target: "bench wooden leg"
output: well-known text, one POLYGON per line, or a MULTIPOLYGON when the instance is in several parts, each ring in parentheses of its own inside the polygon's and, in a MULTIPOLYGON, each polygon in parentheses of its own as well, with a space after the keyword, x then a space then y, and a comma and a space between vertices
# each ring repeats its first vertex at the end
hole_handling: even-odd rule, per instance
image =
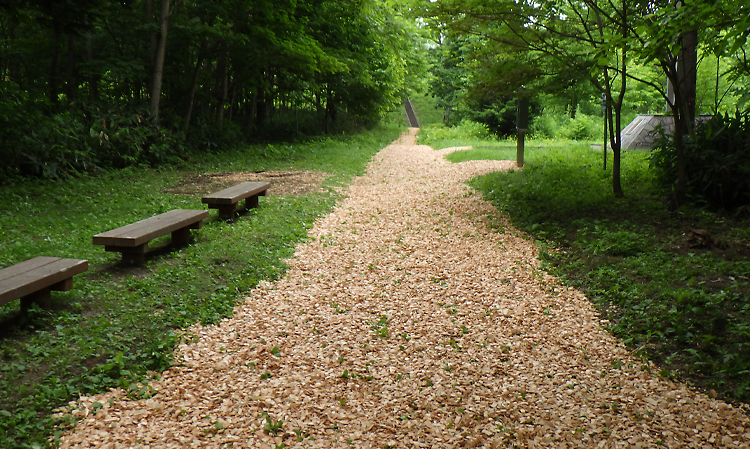
POLYGON ((246 209, 257 208, 259 204, 259 200, 258 195, 254 195, 245 199, 245 207, 246 209))
POLYGON ((51 288, 47 287, 36 292, 32 293, 21 298, 21 311, 25 313, 31 306, 34 303, 38 304, 41 308, 46 309, 51 308, 51 297, 50 292, 51 288))
POLYGON ((220 205, 218 208, 219 213, 219 217, 223 219, 233 219, 235 215, 236 209, 236 202, 235 204, 227 205, 220 205))
POLYGON ((191 236, 189 227, 185 227, 174 231, 171 234, 172 244, 181 246, 186 245, 189 241, 191 236))
POLYGON ((123 262, 138 265, 145 263, 145 256, 147 248, 148 243, 146 243, 139 246, 130 248, 131 247, 117 247, 105 246, 105 251, 113 251, 121 253, 123 262))

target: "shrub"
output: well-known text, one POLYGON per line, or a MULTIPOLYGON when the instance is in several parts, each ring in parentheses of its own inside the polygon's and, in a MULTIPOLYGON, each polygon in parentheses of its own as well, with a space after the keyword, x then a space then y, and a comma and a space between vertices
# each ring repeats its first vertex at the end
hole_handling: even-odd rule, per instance
MULTIPOLYGON (((743 113, 737 111, 733 116, 720 114, 708 121, 697 125, 695 135, 685 137, 686 174, 688 194, 715 209, 733 210, 745 214, 750 214, 750 119, 747 112, 743 113)), ((672 141, 660 130, 660 135, 652 151, 651 165, 658 170, 659 178, 664 186, 671 187, 677 178, 676 152, 672 141)))
POLYGON ((42 107, 31 100, 23 93, 9 86, 1 86, 0 94, 6 94, 0 102, 0 155, 6 163, 0 168, 1 179, 8 183, 13 177, 28 176, 52 179, 63 178, 80 173, 136 165, 154 166, 175 161, 188 152, 179 136, 167 130, 149 118, 146 112, 133 107, 119 108, 103 111, 97 108, 73 109, 53 114, 45 114, 42 107))
POLYGON ((149 118, 146 110, 137 108, 114 108, 107 111, 92 111, 92 118, 86 144, 96 149, 98 163, 107 168, 122 168, 134 165, 141 165, 154 166, 165 163, 174 162, 186 152, 181 140, 173 133, 165 129, 157 122, 149 118))
POLYGON ((598 138, 600 133, 602 118, 583 114, 578 114, 576 119, 572 119, 566 114, 545 113, 534 118, 530 126, 530 134, 535 138, 561 138, 575 140, 582 140, 598 138))
POLYGON ((457 140, 476 139, 480 140, 492 138, 488 126, 482 123, 475 122, 464 118, 458 125, 449 127, 438 124, 429 126, 421 127, 418 139, 420 144, 425 145, 432 145, 433 142, 451 140, 457 140))

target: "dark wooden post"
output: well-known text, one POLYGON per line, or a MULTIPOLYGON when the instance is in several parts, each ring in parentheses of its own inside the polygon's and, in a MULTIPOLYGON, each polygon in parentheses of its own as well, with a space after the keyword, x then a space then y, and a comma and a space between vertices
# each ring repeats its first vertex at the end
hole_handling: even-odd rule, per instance
POLYGON ((524 145, 525 135, 528 130, 528 112, 529 106, 528 99, 525 95, 525 90, 522 88, 519 92, 519 97, 517 103, 517 165, 519 168, 524 166, 524 145))

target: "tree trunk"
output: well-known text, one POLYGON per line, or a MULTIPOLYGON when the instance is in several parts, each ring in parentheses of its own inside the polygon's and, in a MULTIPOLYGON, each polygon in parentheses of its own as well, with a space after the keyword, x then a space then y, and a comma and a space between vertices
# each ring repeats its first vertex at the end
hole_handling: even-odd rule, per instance
POLYGON ((669 59, 661 63, 662 67, 673 87, 674 100, 671 106, 674 123, 673 143, 675 151, 677 178, 670 205, 670 209, 675 209, 685 204, 687 193, 687 163, 684 144, 686 135, 694 133, 695 121, 695 104, 697 61, 697 33, 692 31, 684 34, 682 38, 682 47, 676 59, 669 59))
POLYGON ((257 94, 255 94, 253 99, 255 103, 255 128, 261 128, 265 124, 267 115, 267 103, 268 101, 266 92, 264 86, 257 87, 257 94))
POLYGON ((578 102, 578 98, 575 94, 572 99, 570 104, 569 115, 571 119, 575 119, 576 118, 578 102))
POLYGON ((49 67, 48 88, 48 98, 51 104, 56 107, 58 103, 58 77, 59 51, 58 44, 61 34, 57 26, 54 26, 54 38, 52 46, 51 62, 49 67))
MULTIPOLYGON (((21 58, 9 58, 4 62, 8 64, 8 74, 11 80, 15 82, 23 88, 23 84, 20 79, 21 69, 21 58)), ((18 27, 15 19, 11 19, 9 32, 10 42, 9 46, 12 48, 17 48, 17 43, 15 42, 18 38, 18 27)))
POLYGON ((182 131, 183 133, 183 140, 186 139, 188 132, 195 100, 195 96, 197 91, 200 74, 204 58, 205 51, 207 46, 205 39, 201 44, 201 46, 198 52, 197 59, 193 72, 190 89, 188 97, 188 101, 184 116, 184 122, 182 131))
POLYGON ((250 108, 248 120, 248 130, 252 132, 255 130, 256 124, 257 107, 258 99, 257 87, 253 92, 250 103, 250 108))
MULTIPOLYGON (((683 89, 675 89, 675 101, 672 108, 674 124, 673 143, 675 151, 676 159, 677 178, 672 201, 671 208, 675 209, 681 206, 685 203, 687 191, 687 167, 684 143, 684 136, 688 133, 689 127, 687 118, 681 106, 687 104, 682 97, 683 89)), ((673 80, 675 85, 679 85, 677 80, 673 80)))
POLYGON ((669 60, 662 63, 663 68, 674 88, 674 101, 672 105, 674 124, 673 142, 676 155, 677 178, 673 195, 671 207, 676 209, 685 203, 687 194, 687 163, 684 142, 684 135, 694 134, 695 122, 695 108, 697 65, 697 30, 692 30, 682 34, 680 50, 675 61, 669 60))
MULTIPOLYGON (((608 72, 605 68, 605 92, 607 99, 605 112, 609 126, 609 134, 610 146, 613 152, 612 169, 612 181, 613 193, 615 197, 620 198, 624 197, 624 193, 622 189, 621 180, 621 110, 623 98, 624 88, 622 88, 617 101, 612 98, 612 91, 608 72)), ((627 78, 623 75, 621 77, 624 82, 627 78)))
POLYGON ((229 78, 228 61, 228 56, 225 50, 222 56, 221 63, 219 68, 220 76, 220 81, 217 111, 217 119, 219 130, 223 130, 223 122, 225 110, 225 106, 228 93, 228 82, 229 78))
POLYGON ((230 122, 233 120, 234 110, 236 103, 237 87, 235 82, 232 83, 231 94, 231 98, 229 104, 229 116, 228 118, 230 122))
POLYGON ((697 31, 692 31, 685 33, 682 37, 682 45, 679 53, 677 69, 680 80, 679 87, 682 99, 680 106, 684 115, 685 124, 687 125, 686 131, 689 135, 694 133, 696 106, 697 59, 697 31))
POLYGON ((615 197, 620 198, 624 198, 624 193, 621 184, 621 140, 619 135, 621 128, 621 112, 619 107, 615 112, 615 132, 611 144, 613 155, 612 167, 613 171, 612 179, 613 183, 613 192, 615 197))
MULTIPOLYGON (((93 102, 97 102, 99 97, 98 86, 98 77, 93 73, 93 69, 90 68, 88 79, 89 87, 89 100, 93 102)), ((86 53, 87 61, 92 68, 93 66, 94 55, 93 48, 92 35, 90 31, 87 31, 86 36, 86 53)))
POLYGON ((154 119, 158 119, 160 103, 161 89, 166 47, 167 34, 169 17, 169 0, 161 0, 160 27, 160 32, 156 54, 155 63, 153 68, 152 77, 150 97, 150 114, 154 119))
MULTIPOLYGON (((617 101, 613 101, 612 90, 614 81, 610 79, 608 67, 604 67, 604 84, 602 87, 606 99, 605 118, 609 126, 609 134, 610 146, 613 152, 612 171, 612 181, 613 193, 615 197, 620 198, 624 197, 621 182, 621 110, 627 86, 627 53, 624 47, 620 47, 620 59, 618 63, 621 83, 617 101)), ((622 13, 619 17, 620 21, 617 25, 624 41, 626 42, 628 33, 627 13, 627 9, 624 2, 622 13)), ((597 9, 595 12, 600 35, 603 38, 604 23, 597 9)), ((606 143, 604 150, 606 159, 606 143)))
MULTIPOLYGON (((149 33, 148 62, 148 66, 150 69, 152 74, 147 81, 147 88, 148 92, 151 92, 153 79, 153 68, 155 67, 159 33, 152 29, 149 33)), ((152 28, 155 23, 153 9, 153 0, 146 0, 144 6, 146 23, 152 28)))
POLYGON ((72 103, 75 99, 77 83, 76 83, 74 70, 75 66, 74 39, 74 35, 68 35, 67 39, 66 71, 65 92, 66 100, 68 104, 72 103))
POLYGON ((329 123, 333 121, 333 101, 332 97, 333 97, 331 88, 327 86, 326 97, 325 113, 324 124, 324 133, 327 134, 329 133, 330 127, 329 123))

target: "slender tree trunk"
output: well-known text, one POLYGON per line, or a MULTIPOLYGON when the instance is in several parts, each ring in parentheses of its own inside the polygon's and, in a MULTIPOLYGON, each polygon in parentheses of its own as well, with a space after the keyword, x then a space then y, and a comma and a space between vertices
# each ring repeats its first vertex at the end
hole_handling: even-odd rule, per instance
POLYGON ((184 116, 184 122, 182 131, 183 133, 183 139, 186 139, 188 132, 195 100, 195 96, 197 91, 201 70, 203 64, 204 56, 207 45, 205 39, 201 44, 201 46, 198 52, 197 59, 193 72, 190 89, 188 97, 188 101, 184 116))
MULTIPOLYGON (((606 98, 605 118, 609 126, 609 134, 610 146, 613 152, 612 171, 612 184, 614 196, 619 198, 624 197, 621 182, 621 110, 627 85, 627 78, 626 73, 627 65, 626 50, 622 48, 620 54, 620 59, 617 64, 621 66, 619 72, 621 78, 620 91, 616 102, 612 96, 612 89, 614 82, 610 77, 608 67, 604 69, 604 84, 602 87, 606 98)), ((626 3, 623 1, 623 10, 620 16, 620 21, 617 25, 624 41, 627 41, 628 26, 627 21, 627 12, 626 3)), ((604 25, 599 11, 595 9, 596 18, 600 35, 604 41, 604 25)), ((605 149, 605 159, 606 157, 606 145, 604 145, 605 149)))
POLYGON ((605 69, 605 80, 607 103, 605 112, 609 126, 609 134, 610 146, 613 152, 612 169, 612 184, 614 196, 619 198, 624 196, 621 184, 621 164, 620 166, 621 150, 620 128, 621 124, 620 113, 622 103, 619 96, 616 102, 612 97, 611 80, 609 76, 608 70, 605 69))
POLYGON ((248 130, 252 132, 255 130, 257 110, 258 96, 257 87, 253 92, 250 103, 250 108, 248 120, 248 130))
POLYGON ((716 65, 717 63, 716 72, 715 82, 714 103, 714 111, 713 111, 715 115, 719 113, 719 88, 720 76, 721 58, 720 54, 716 59, 716 65))
MULTIPOLYGON (((620 90, 617 101, 615 104, 614 143, 612 146, 613 150, 613 190, 615 197, 622 198, 624 194, 621 184, 621 162, 622 140, 621 131, 622 107, 627 87, 627 50, 622 47, 620 60, 621 68, 620 78, 621 76, 620 90)), ((623 30, 623 38, 627 38, 627 28, 625 23, 622 24, 623 30)), ((623 22, 625 19, 623 13, 623 22)))
POLYGON ((158 119, 159 113, 162 80, 165 57, 167 36, 169 17, 169 0, 161 0, 160 25, 160 32, 155 61, 153 69, 150 97, 150 114, 154 119, 158 119))
POLYGON ((333 110, 332 112, 333 106, 332 91, 329 85, 326 91, 325 119, 324 122, 324 133, 328 135, 330 128, 329 123, 333 121, 333 110))
POLYGON ((48 81, 48 98, 51 104, 55 107, 58 105, 58 96, 59 92, 58 87, 58 77, 59 51, 58 44, 61 34, 57 26, 54 26, 54 40, 52 46, 51 60, 48 81))
MULTIPOLYGON (((674 191, 672 208, 677 208, 681 206, 685 203, 687 192, 687 164, 684 143, 684 137, 688 132, 687 118, 683 114, 679 105, 674 105, 673 110, 674 130, 673 137, 673 141, 676 157, 677 178, 674 191)), ((675 89, 675 103, 682 102, 682 94, 679 89, 675 89)))
POLYGON ((670 207, 675 209, 685 204, 687 193, 687 158, 685 152, 684 136, 694 133, 695 117, 695 103, 697 55, 696 49, 697 41, 697 33, 688 31, 683 37, 682 46, 677 58, 669 58, 662 63, 662 67, 673 87, 674 100, 671 106, 674 123, 673 143, 675 151, 677 178, 670 207))
POLYGON ((228 118, 230 122, 233 120, 233 115, 236 104, 236 97, 237 91, 236 82, 231 83, 233 84, 231 90, 231 98, 229 104, 229 116, 228 118))
MULTIPOLYGON (((92 69, 89 69, 90 71, 88 78, 89 88, 89 100, 93 102, 97 102, 99 97, 98 86, 98 77, 94 74, 92 69)), ((92 35, 90 31, 87 31, 86 36, 86 52, 87 62, 89 63, 90 67, 93 66, 94 55, 93 46, 92 35)))
POLYGON ((68 105, 74 101, 76 94, 77 83, 75 79, 75 75, 74 71, 75 67, 74 36, 68 34, 67 39, 66 70, 65 93, 68 105))
POLYGON ((697 58, 697 31, 691 31, 686 33, 682 37, 682 44, 678 59, 678 75, 680 79, 679 88, 681 92, 682 100, 681 108, 685 117, 685 121, 687 126, 686 130, 688 134, 694 134, 696 107, 697 58))
MULTIPOLYGON (((20 71, 21 64, 20 58, 8 58, 10 59, 5 61, 8 65, 8 74, 11 80, 15 82, 21 86, 23 86, 20 77, 21 69, 20 71)), ((10 27, 9 32, 10 42, 11 40, 10 46, 13 48, 17 48, 15 42, 18 38, 18 28, 17 24, 15 20, 11 19, 10 27)))
POLYGON ((686 199, 687 187, 686 159, 684 145, 684 129, 678 131, 678 128, 684 128, 684 124, 678 123, 684 120, 679 120, 675 115, 675 131, 673 136, 673 140, 677 157, 677 173, 678 171, 677 181, 674 194, 674 206, 678 207, 684 204, 686 199))
POLYGON ((683 98, 684 90, 680 88, 680 78, 676 58, 669 58, 661 63, 663 70, 667 75, 669 82, 674 86, 673 95, 674 100, 669 106, 671 110, 674 123, 673 142, 675 153, 677 177, 675 186, 669 207, 674 210, 684 204, 686 198, 687 188, 686 158, 684 148, 684 135, 688 133, 688 126, 686 122, 686 117, 682 105, 686 104, 683 98))
POLYGON ((276 78, 274 73, 269 73, 269 77, 268 84, 269 88, 266 94, 265 99, 265 103, 270 123, 273 123, 275 117, 276 111, 276 95, 274 94, 275 78, 276 78))
POLYGON ((571 120, 576 118, 577 111, 578 99, 577 95, 574 95, 571 101, 569 112, 571 120))
MULTIPOLYGON (((156 57, 158 45, 159 33, 152 29, 149 33, 148 62, 148 66, 151 71, 151 75, 146 82, 147 84, 147 91, 151 93, 153 78, 153 72, 156 62, 156 57)), ((153 8, 153 0, 146 0, 144 6, 145 19, 147 24, 152 28, 155 23, 153 8)))
POLYGON ((257 87, 257 93, 254 97, 255 105, 255 127, 256 129, 261 127, 265 124, 267 116, 267 107, 268 99, 266 91, 264 86, 257 87))
POLYGON ((676 155, 677 178, 671 206, 676 209, 685 203, 687 194, 687 160, 685 152, 684 135, 694 134, 695 120, 695 108, 697 65, 697 30, 689 30, 681 36, 681 44, 679 52, 676 56, 676 62, 671 58, 661 64, 674 88, 674 102, 672 106, 674 125, 673 143, 676 155))
POLYGON ((321 116, 323 116, 323 120, 325 120, 325 111, 323 111, 321 101, 321 94, 320 90, 316 90, 314 94, 315 117, 319 120, 320 120, 321 116))
POLYGON ((220 70, 221 82, 219 92, 219 98, 217 114, 217 118, 219 129, 223 130, 223 122, 225 110, 225 106, 228 94, 229 72, 228 56, 225 51, 222 57, 222 63, 220 66, 220 70))

